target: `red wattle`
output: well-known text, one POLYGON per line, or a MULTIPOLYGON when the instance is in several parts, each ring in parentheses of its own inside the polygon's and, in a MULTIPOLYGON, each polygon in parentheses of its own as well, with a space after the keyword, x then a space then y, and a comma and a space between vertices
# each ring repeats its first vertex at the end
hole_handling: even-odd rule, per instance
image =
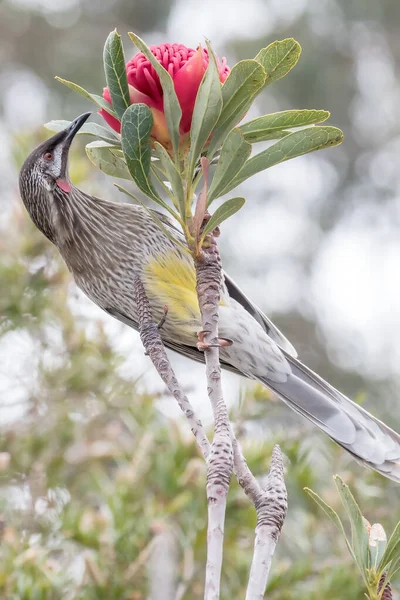
POLYGON ((56 185, 62 190, 67 193, 69 193, 71 190, 71 184, 67 181, 65 179, 61 179, 61 178, 56 180, 56 185))

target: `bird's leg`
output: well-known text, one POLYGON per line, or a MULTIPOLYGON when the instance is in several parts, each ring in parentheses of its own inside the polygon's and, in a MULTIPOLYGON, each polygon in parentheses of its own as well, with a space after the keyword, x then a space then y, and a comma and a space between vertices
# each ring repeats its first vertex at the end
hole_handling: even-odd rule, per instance
MULTIPOLYGON (((157 325, 157 329, 160 330, 162 330, 161 329, 165 323, 167 317, 168 311, 168 307, 169 306, 165 305, 163 307, 163 313, 164 313, 159 322, 157 325)), ((149 355, 146 349, 144 353, 146 357, 147 356, 149 355)))
POLYGON ((197 345, 198 350, 205 351, 213 347, 227 347, 233 345, 233 340, 226 338, 218 338, 218 344, 212 344, 205 342, 205 337, 208 332, 203 330, 197 333, 198 340, 197 345))
POLYGON ((157 328, 160 330, 163 326, 165 323, 167 317, 168 311, 168 307, 169 306, 165 305, 163 307, 163 313, 164 313, 162 317, 157 325, 157 328))

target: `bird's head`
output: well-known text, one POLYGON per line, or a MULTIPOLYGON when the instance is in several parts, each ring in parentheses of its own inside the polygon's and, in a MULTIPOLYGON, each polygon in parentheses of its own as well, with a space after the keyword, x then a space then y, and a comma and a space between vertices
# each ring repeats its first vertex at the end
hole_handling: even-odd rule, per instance
POLYGON ((45 235, 54 241, 49 229, 51 225, 50 223, 52 204, 57 205, 57 199, 61 200, 71 192, 71 185, 68 173, 68 155, 72 141, 91 113, 84 113, 73 121, 63 130, 48 139, 37 147, 28 157, 21 168, 19 181, 21 197, 32 219, 38 228, 42 230, 45 235))
POLYGON ((53 191, 56 186, 62 190, 67 191, 70 186, 68 172, 68 155, 71 144, 75 136, 88 118, 91 113, 84 113, 69 124, 68 127, 54 135, 41 144, 28 156, 23 165, 21 171, 20 176, 23 181, 28 183, 28 192, 32 193, 41 188, 47 191, 53 191))

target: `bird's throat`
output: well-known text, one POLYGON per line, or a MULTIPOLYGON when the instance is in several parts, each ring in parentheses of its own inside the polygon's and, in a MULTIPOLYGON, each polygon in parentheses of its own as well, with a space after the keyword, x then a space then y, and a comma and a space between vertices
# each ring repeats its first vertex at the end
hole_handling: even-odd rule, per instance
POLYGON ((66 179, 62 179, 60 178, 56 180, 56 184, 60 189, 66 193, 70 193, 71 189, 71 185, 66 179))

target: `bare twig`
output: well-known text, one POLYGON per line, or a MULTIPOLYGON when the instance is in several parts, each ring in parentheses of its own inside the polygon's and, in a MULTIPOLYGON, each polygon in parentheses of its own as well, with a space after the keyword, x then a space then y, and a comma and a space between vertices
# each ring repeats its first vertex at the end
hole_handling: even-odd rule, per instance
POLYGON ((135 577, 138 572, 144 568, 150 557, 154 546, 157 540, 154 536, 152 539, 139 554, 135 560, 129 565, 125 572, 124 577, 124 581, 128 583, 135 577))
POLYGON ((145 349, 160 376, 173 396, 174 396, 187 419, 197 443, 205 459, 207 459, 210 453, 210 445, 206 434, 201 422, 197 417, 189 400, 178 382, 169 360, 159 332, 159 327, 153 322, 149 302, 143 284, 137 275, 134 280, 134 285, 138 314, 140 336, 145 349))
POLYGON ((246 600, 263 600, 273 555, 287 512, 287 494, 283 474, 283 464, 281 451, 278 445, 274 447, 271 459, 270 470, 265 488, 260 486, 248 467, 237 440, 233 437, 234 459, 235 473, 239 483, 253 503, 257 513, 257 520, 253 559, 251 568, 246 596, 246 600))
POLYGON ((176 594, 175 600, 182 600, 186 593, 189 585, 193 578, 195 574, 195 565, 193 549, 191 546, 187 546, 184 548, 182 569, 181 576, 181 580, 178 586, 176 594))
POLYGON ((195 260, 197 284, 197 292, 202 319, 202 330, 201 346, 205 353, 207 384, 208 393, 214 413, 215 432, 210 455, 207 462, 207 489, 208 511, 207 558, 205 592, 205 600, 218 600, 220 595, 220 582, 222 563, 224 528, 226 502, 233 466, 233 455, 229 421, 227 409, 223 399, 219 355, 218 324, 218 307, 220 298, 221 266, 218 249, 214 238, 210 236, 200 254, 195 260))
POLYGON ((148 564, 150 595, 151 600, 175 600, 177 585, 177 565, 179 560, 176 536, 170 527, 163 523, 159 523, 152 527, 158 531, 155 531, 154 544, 149 559, 148 564))

